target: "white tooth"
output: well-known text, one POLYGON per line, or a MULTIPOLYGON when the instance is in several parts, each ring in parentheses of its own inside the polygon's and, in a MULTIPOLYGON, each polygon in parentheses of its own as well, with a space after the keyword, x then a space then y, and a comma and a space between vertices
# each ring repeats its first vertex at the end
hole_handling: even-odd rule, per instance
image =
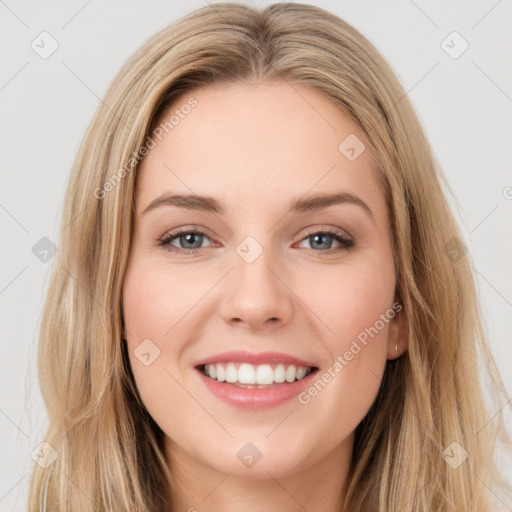
POLYGON ((246 363, 240 364, 238 368, 234 362, 229 363, 207 364, 204 368, 204 373, 211 378, 220 382, 247 384, 270 385, 274 383, 281 383, 286 382, 291 383, 297 380, 301 380, 310 373, 310 369, 302 366, 277 364, 274 370, 270 364, 265 364, 256 366, 246 363))
POLYGON ((216 364, 216 372, 217 376, 216 377, 217 381, 222 382, 223 382, 226 380, 226 376, 225 371, 223 365, 219 364, 216 364))
POLYGON ((229 363, 226 368, 226 382, 231 383, 235 383, 238 379, 238 371, 236 367, 233 363, 229 363))
POLYGON ((256 384, 272 384, 274 381, 274 372, 270 365, 261 365, 257 367, 256 376, 256 384))
POLYGON ((290 383, 295 381, 296 373, 296 366, 294 365, 289 365, 286 372, 286 381, 290 383))
POLYGON ((254 367, 250 364, 244 363, 239 366, 238 372, 238 382, 244 384, 256 384, 256 373, 254 367))
POLYGON ((286 377, 286 372, 285 368, 283 364, 278 364, 275 369, 274 372, 274 381, 277 383, 282 383, 285 381, 286 377))
POLYGON ((298 380, 300 380, 304 378, 307 370, 306 367, 299 366, 297 369, 296 374, 297 381, 298 380))

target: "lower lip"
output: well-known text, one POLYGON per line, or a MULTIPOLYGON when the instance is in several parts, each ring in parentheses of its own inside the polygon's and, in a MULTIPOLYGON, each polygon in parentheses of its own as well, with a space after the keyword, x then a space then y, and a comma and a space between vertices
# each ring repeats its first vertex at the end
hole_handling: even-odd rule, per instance
POLYGON ((275 384, 270 387, 262 388, 242 388, 232 383, 220 382, 204 375, 200 370, 196 369, 209 391, 217 397, 227 403, 239 408, 257 410, 272 408, 292 398, 297 395, 307 387, 318 370, 313 371, 302 380, 291 383, 275 384))

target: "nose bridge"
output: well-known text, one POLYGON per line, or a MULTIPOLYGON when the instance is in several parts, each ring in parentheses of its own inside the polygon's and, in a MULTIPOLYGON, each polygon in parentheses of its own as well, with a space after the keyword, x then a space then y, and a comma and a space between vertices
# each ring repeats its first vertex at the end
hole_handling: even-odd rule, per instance
POLYGON ((291 317, 292 311, 292 304, 289 290, 278 277, 278 270, 279 264, 274 257, 274 250, 269 246, 271 237, 265 237, 267 243, 265 247, 253 236, 247 236, 236 246, 233 261, 234 268, 229 281, 229 289, 224 297, 221 309, 222 315, 227 322, 240 321, 254 328, 262 327, 265 323, 287 323, 291 317))
POLYGON ((260 235, 261 244, 254 236, 249 235, 240 242, 236 248, 236 258, 234 258, 235 272, 237 282, 235 288, 237 292, 247 293, 245 300, 250 297, 255 303, 259 296, 260 299, 264 297, 268 300, 277 294, 282 294, 282 285, 277 278, 272 268, 279 265, 274 256, 274 250, 271 246, 271 237, 267 236, 263 241, 260 235))

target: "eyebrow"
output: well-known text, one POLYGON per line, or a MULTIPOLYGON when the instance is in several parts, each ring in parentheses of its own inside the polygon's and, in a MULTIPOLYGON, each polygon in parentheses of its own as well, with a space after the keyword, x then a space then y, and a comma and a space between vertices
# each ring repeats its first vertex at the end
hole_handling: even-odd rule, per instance
MULTIPOLYGON (((336 204, 351 204, 359 206, 365 211, 372 220, 374 220, 374 215, 371 209, 363 200, 356 196, 347 192, 337 192, 333 193, 326 193, 303 197, 299 197, 292 200, 289 205, 287 210, 296 213, 302 213, 316 211, 323 209, 336 204)), ((214 198, 209 196, 187 195, 174 195, 165 193, 151 201, 141 214, 143 215, 152 210, 163 205, 174 206, 199 211, 204 211, 219 214, 223 214, 224 210, 220 202, 214 198)))

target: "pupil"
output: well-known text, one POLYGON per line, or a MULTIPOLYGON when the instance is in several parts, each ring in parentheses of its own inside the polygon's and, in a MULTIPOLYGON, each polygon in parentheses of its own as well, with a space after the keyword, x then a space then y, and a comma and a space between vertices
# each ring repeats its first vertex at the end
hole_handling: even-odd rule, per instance
MULTIPOLYGON (((182 235, 182 239, 183 237, 186 241, 186 243, 193 243, 195 237, 199 237, 203 236, 201 235, 190 233, 191 234, 182 235)), ((199 248, 200 246, 202 244, 199 244, 199 248)))
MULTIPOLYGON (((320 239, 320 244, 322 244, 322 239, 331 238, 329 237, 331 236, 327 235, 315 234, 317 235, 313 235, 313 239, 314 239, 316 243, 317 239, 320 239)), ((327 243, 324 243, 325 246, 325 244, 328 246, 323 248, 330 248, 329 245, 331 244, 327 243)))

